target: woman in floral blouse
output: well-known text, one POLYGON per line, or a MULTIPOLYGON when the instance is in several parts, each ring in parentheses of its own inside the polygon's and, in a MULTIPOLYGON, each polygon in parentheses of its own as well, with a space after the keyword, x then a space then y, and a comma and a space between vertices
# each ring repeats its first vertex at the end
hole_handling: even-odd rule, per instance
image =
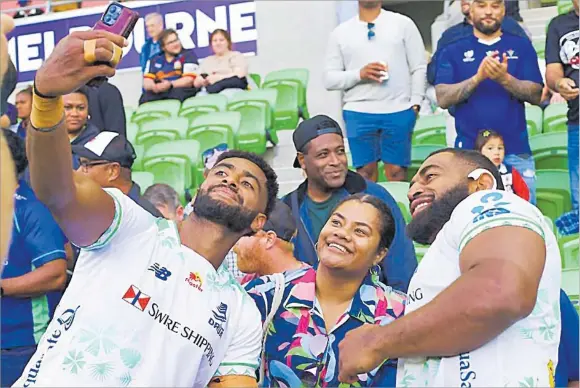
MULTIPOLYGON (((378 281, 378 276, 374 268, 385 255, 394 237, 395 225, 389 208, 378 198, 363 194, 357 194, 345 198, 336 208, 322 230, 317 245, 319 264, 317 269, 307 268, 285 272, 285 287, 282 300, 268 329, 265 347, 265 372, 264 381, 266 386, 347 387, 338 381, 338 345, 348 331, 366 324, 386 325, 404 314, 405 296, 378 281)), ((245 288, 256 303, 264 321, 269 314, 274 297, 275 282, 272 276, 266 276, 248 283, 245 288)), ((360 376, 355 386, 395 386, 396 360, 387 360, 375 370, 360 376)))

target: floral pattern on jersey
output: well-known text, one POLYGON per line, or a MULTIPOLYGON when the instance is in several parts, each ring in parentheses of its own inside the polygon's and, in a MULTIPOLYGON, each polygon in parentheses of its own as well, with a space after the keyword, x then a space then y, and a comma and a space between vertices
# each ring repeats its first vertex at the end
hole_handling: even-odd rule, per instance
POLYGON ((545 342, 552 342, 555 338, 559 325, 560 309, 558 303, 550 303, 549 294, 547 290, 543 288, 538 290, 536 303, 530 316, 537 318, 540 322, 539 326, 532 327, 520 325, 519 322, 515 324, 520 326, 519 331, 522 338, 528 340, 538 343, 545 342))
MULTIPOLYGON (((321 310, 315 299, 315 284, 316 272, 312 267, 286 272, 286 286, 281 304, 269 328, 266 343, 266 386, 293 386, 348 387, 338 381, 338 345, 347 332, 367 323, 381 325, 388 324, 403 315, 406 296, 380 283, 370 275, 366 277, 354 297, 348 310, 340 318, 328 334, 321 310)), ((275 281, 266 275, 247 284, 246 289, 257 305, 264 320, 268 312, 266 307, 271 305, 274 294, 275 281)), ((369 373, 359 375, 359 380, 351 386, 382 386, 395 384, 396 360, 386 360, 383 364, 369 373)))
POLYGON ((86 360, 84 359, 84 355, 82 351, 77 351, 73 350, 69 351, 63 362, 63 366, 69 370, 73 374, 78 374, 79 371, 82 370, 86 363, 86 360))

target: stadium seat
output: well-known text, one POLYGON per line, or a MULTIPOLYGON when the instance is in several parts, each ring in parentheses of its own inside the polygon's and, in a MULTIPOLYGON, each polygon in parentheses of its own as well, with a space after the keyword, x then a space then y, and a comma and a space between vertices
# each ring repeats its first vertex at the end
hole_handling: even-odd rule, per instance
POLYGON ((179 111, 181 106, 181 102, 177 100, 162 100, 160 101, 154 101, 145 103, 140 105, 132 117, 132 122, 136 123, 140 125, 146 122, 158 119, 164 119, 170 117, 177 117, 179 111))
POLYGON ((196 96, 186 99, 183 103, 179 115, 181 117, 185 117, 189 119, 190 123, 197 117, 205 113, 225 111, 228 101, 226 96, 219 94, 210 94, 203 96, 196 96))
POLYGON ((284 69, 272 72, 266 75, 262 87, 265 87, 265 84, 272 81, 280 80, 293 81, 294 83, 299 85, 298 94, 298 99, 299 115, 304 119, 309 119, 310 117, 307 105, 307 90, 309 78, 309 73, 308 69, 302 68, 294 68, 290 69, 284 69))
POLYGON ((255 82, 259 89, 260 88, 261 88, 262 83, 261 80, 261 75, 256 73, 251 73, 247 75, 255 82))
POLYGON ((563 132, 556 132, 552 133, 542 133, 542 134, 530 137, 530 145, 535 162, 536 170, 547 169, 568 169, 567 140, 567 133, 563 132))
POLYGON ((558 12, 559 15, 567 13, 573 10, 573 5, 572 0, 558 0, 557 4, 558 12))
POLYGON ((562 275, 561 282, 562 288, 571 300, 577 311, 579 311, 579 305, 580 283, 579 285, 580 269, 578 268, 567 268, 562 270, 562 275))
POLYGON ((396 201, 401 211, 406 222, 410 222, 411 218, 409 207, 409 201, 407 196, 409 189, 409 182, 380 182, 379 185, 386 189, 396 201))
POLYGON ((543 39, 535 39, 531 42, 538 56, 538 58, 543 59, 545 56, 545 38, 541 38, 543 39))
POLYGON ((533 105, 529 104, 526 104, 525 111, 525 115, 526 119, 528 136, 533 136, 542 133, 543 123, 543 113, 542 109, 538 106, 533 105))
POLYGON ((545 109, 544 114, 543 133, 558 132, 567 132, 567 113, 568 109, 567 104, 558 103, 548 105, 545 109))
POLYGON ((281 129, 295 129, 298 124, 299 118, 299 97, 301 90, 302 84, 300 80, 293 78, 288 78, 286 71, 271 72, 267 75, 262 87, 276 89, 278 92, 276 103, 276 109, 274 113, 274 127, 276 130, 281 129))
POLYGON ((132 172, 132 181, 138 184, 141 190, 141 194, 143 194, 147 188, 154 184, 154 176, 151 172, 135 171, 136 172, 132 172))
POLYGON ((419 264, 427 252, 429 248, 429 245, 424 245, 413 242, 414 247, 416 255, 417 261, 419 264))
POLYGON ((446 120, 444 114, 434 114, 432 115, 419 116, 416 123, 413 131, 412 140, 412 145, 437 145, 446 146, 446 120))
POLYGON ((273 110, 275 106, 277 95, 277 91, 273 89, 259 89, 259 90, 240 92, 233 96, 228 105, 228 111, 236 111, 241 113, 242 119, 240 127, 235 137, 236 141, 236 148, 260 154, 264 154, 266 150, 267 131, 269 134, 269 138, 273 144, 277 144, 278 140, 275 130, 272 129, 273 117, 273 110))
POLYGON ((131 169, 133 172, 136 171, 143 171, 143 158, 145 150, 144 146, 135 144, 133 146, 135 151, 136 157, 133 164, 131 169))
POLYGON ((193 190, 197 186, 194 177, 195 167, 198 163, 200 158, 200 148, 199 143, 195 140, 178 140, 169 142, 155 144, 146 150, 143 160, 144 171, 150 172, 155 176, 154 183, 165 183, 170 185, 179 193, 181 202, 185 204, 185 190, 193 190))
POLYGON ((169 118, 146 122, 142 124, 135 140, 136 144, 144 145, 146 149, 155 144, 173 140, 185 139, 189 123, 187 118, 181 117, 172 117, 169 118))
POLYGON ((135 109, 131 107, 125 106, 124 109, 125 115, 125 119, 127 123, 130 123, 132 119, 133 114, 135 113, 135 109))
POLYGON ((579 233, 572 235, 566 236, 558 238, 558 244, 560 249, 560 253, 562 258, 562 268, 576 268, 580 267, 579 253, 580 239, 579 233))
POLYGON ((412 147, 411 154, 411 165, 408 169, 408 174, 409 180, 416 174, 419 168, 424 161, 432 152, 436 151, 445 147, 441 145, 418 145, 412 147))
POLYGON ((571 210, 571 204, 569 180, 569 175, 567 170, 538 170, 536 173, 536 191, 537 201, 536 206, 541 210, 544 215, 548 217, 553 221, 565 212, 571 210))
POLYGON ((136 124, 131 122, 127 122, 126 127, 126 134, 127 140, 133 145, 137 144, 136 143, 136 137, 139 130, 139 126, 136 124))

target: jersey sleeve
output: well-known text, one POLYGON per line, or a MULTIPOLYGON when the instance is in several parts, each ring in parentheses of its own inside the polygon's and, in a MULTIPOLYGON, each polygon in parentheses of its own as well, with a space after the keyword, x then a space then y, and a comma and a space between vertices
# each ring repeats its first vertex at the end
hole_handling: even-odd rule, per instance
POLYGON ((558 63, 562 64, 560 56, 560 47, 559 38, 557 30, 557 19, 559 18, 554 18, 549 24, 547 31, 547 34, 545 50, 545 56, 546 64, 558 63))
POLYGON ((457 206, 453 212, 447 230, 449 240, 455 245, 460 253, 473 238, 494 227, 511 226, 522 227, 534 231, 545 240, 545 230, 541 213, 534 206, 512 193, 495 190, 486 190, 472 194, 457 206))
POLYGON ((86 247, 81 247, 85 250, 92 251, 100 249, 107 246, 112 243, 121 243, 126 239, 132 238, 150 228, 155 221, 155 218, 118 189, 106 188, 105 190, 113 199, 115 207, 115 214, 112 223, 96 242, 86 247))
POLYGON ((20 225, 21 233, 25 240, 27 249, 32 257, 31 264, 37 268, 49 262, 60 259, 66 259, 66 254, 64 248, 65 238, 63 233, 50 212, 43 204, 37 202, 25 213, 24 222, 20 225))
POLYGON ((254 377, 259 366, 262 340, 262 327, 258 312, 251 299, 244 295, 242 305, 241 313, 242 315, 238 317, 236 330, 233 336, 232 342, 228 348, 224 357, 213 377, 240 375, 254 377))
POLYGON ((438 57, 435 72, 435 85, 444 84, 453 84, 457 82, 455 79, 455 73, 453 64, 451 60, 450 48, 454 46, 448 46, 442 50, 438 57))
POLYGON ((197 57, 192 50, 189 50, 185 53, 184 58, 183 72, 182 76, 196 77, 199 73, 199 62, 197 57))
POLYGON ((151 59, 150 59, 146 62, 144 70, 144 78, 146 78, 154 80, 156 79, 156 76, 152 71, 153 64, 151 59))

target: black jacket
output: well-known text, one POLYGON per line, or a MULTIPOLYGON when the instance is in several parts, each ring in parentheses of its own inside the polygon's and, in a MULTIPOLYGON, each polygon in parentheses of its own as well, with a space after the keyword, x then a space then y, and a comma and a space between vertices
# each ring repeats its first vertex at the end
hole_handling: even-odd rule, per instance
POLYGON ((89 108, 90 122, 94 124, 100 131, 109 131, 116 132, 125 137, 126 137, 126 120, 122 96, 117 87, 105 81, 99 88, 92 87, 88 87, 89 99, 89 108))

